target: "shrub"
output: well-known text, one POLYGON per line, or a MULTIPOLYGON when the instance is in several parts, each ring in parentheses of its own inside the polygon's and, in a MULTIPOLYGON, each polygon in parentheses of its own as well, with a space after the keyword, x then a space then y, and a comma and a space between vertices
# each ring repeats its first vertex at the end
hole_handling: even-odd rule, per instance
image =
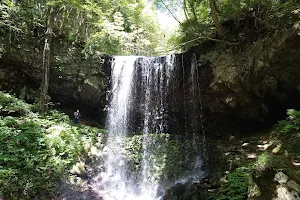
POLYGON ((249 175, 244 168, 237 168, 236 170, 232 172, 227 174, 226 181, 222 186, 220 198, 219 196, 218 200, 240 200, 247 199, 248 188, 249 184, 249 175))
POLYGON ((50 111, 48 115, 41 116, 30 111, 31 106, 15 98, 0 92, 0 100, 2 108, 11 111, 2 116, 3 112, 0 112, 0 169, 0 196, 6 199, 24 199, 32 199, 37 196, 41 199, 47 199, 56 192, 56 182, 67 173, 71 165, 78 161, 79 156, 85 154, 97 140, 97 136, 105 131, 99 129, 86 126, 72 126, 69 122, 69 118, 64 114, 54 111, 50 111), (16 113, 16 112, 24 114, 20 117, 6 116, 7 114, 16 113))
POLYGON ((289 133, 293 133, 299 130, 300 128, 300 112, 293 109, 288 109, 287 112, 288 118, 287 116, 286 120, 279 121, 276 127, 277 131, 283 134, 289 133))
POLYGON ((32 106, 23 102, 24 101, 19 100, 12 96, 11 95, 0 92, 0 115, 5 115, 22 116, 28 114, 31 110, 31 108, 32 106))
POLYGON ((276 127, 277 134, 276 137, 282 144, 281 152, 282 151, 284 151, 294 156, 299 158, 300 156, 300 147, 299 149, 300 143, 300 131, 299 133, 300 127, 300 112, 293 109, 291 109, 287 110, 287 112, 288 117, 286 119, 279 122, 276 127))

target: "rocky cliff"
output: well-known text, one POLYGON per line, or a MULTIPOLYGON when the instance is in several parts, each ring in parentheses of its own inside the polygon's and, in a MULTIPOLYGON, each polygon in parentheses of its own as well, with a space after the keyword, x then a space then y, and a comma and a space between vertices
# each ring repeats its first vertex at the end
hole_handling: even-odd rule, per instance
MULTIPOLYGON (((50 86, 49 90, 50 100, 50 106, 60 109, 71 115, 75 109, 79 109, 85 119, 96 122, 103 126, 105 122, 106 113, 105 108, 107 104, 107 94, 109 81, 111 61, 111 57, 107 56, 97 56, 86 58, 81 54, 77 52, 66 52, 73 46, 64 46, 62 47, 58 45, 53 51, 54 57, 50 77, 50 86)), ((39 68, 42 63, 38 54, 31 54, 29 50, 31 47, 29 43, 25 47, 28 51, 21 49, 14 54, 4 54, 0 59, 0 90, 9 92, 26 101, 32 103, 36 102, 38 98, 38 94, 41 81, 39 72, 39 68)))
POLYGON ((299 67, 300 63, 300 31, 298 22, 293 23, 279 30, 274 31, 266 30, 264 26, 260 26, 250 22, 255 20, 253 16, 249 16, 238 22, 251 27, 241 27, 236 30, 229 30, 229 34, 234 34, 242 35, 240 41, 234 44, 227 44, 221 41, 207 41, 191 51, 197 54, 197 66, 199 70, 199 78, 202 85, 202 93, 201 97, 206 113, 207 121, 211 120, 210 126, 216 129, 220 124, 222 130, 227 127, 233 131, 235 130, 231 128, 243 129, 250 128, 250 130, 275 123, 278 119, 283 119, 288 108, 292 108, 299 109, 300 86, 300 71, 299 67))

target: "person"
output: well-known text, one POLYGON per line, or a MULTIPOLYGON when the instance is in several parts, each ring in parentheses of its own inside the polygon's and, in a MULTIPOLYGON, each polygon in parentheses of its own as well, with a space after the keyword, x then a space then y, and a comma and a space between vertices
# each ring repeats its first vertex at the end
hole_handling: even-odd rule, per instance
POLYGON ((79 119, 80 115, 79 110, 78 110, 74 112, 74 124, 78 124, 79 123, 79 119))

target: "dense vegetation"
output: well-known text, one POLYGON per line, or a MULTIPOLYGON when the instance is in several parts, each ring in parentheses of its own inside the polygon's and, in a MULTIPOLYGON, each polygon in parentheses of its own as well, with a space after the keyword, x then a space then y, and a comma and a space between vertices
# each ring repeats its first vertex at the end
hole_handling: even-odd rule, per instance
MULTIPOLYGON (((82 125, 74 126, 69 117, 54 110, 50 110, 47 114, 41 115, 34 111, 38 110, 36 106, 25 103, 8 94, 0 92, 0 164, 0 196, 6 199, 30 199, 36 197, 47 199, 58 192, 58 182, 63 179, 68 179, 72 166, 89 155, 93 148, 103 149, 103 144, 97 147, 97 143, 105 138, 105 131, 103 130, 82 125)), ((292 167, 300 159, 299 142, 299 128, 300 116, 299 112, 291 109, 287 111, 288 116, 286 120, 282 120, 270 131, 263 134, 264 139, 269 146, 259 154, 254 161, 237 154, 233 154, 222 160, 215 160, 218 169, 230 161, 231 171, 227 171, 224 178, 220 180, 221 187, 215 192, 209 195, 209 199, 245 199, 249 193, 249 180, 261 181, 270 184, 273 179, 268 176, 278 171, 282 171, 297 181, 300 171, 292 167)), ((188 145, 182 144, 176 138, 172 138, 167 134, 152 135, 148 150, 159 158, 158 162, 157 171, 153 172, 153 176, 161 177, 163 172, 163 178, 170 179, 192 169, 194 149, 188 145), (178 167, 174 167, 179 163, 181 163, 178 167)), ((133 135, 126 138, 126 157, 133 171, 139 171, 141 167, 142 135, 133 135)), ((217 151, 223 145, 215 144, 213 148, 217 151)), ((259 140, 259 136, 253 136, 252 140, 259 140)), ((216 154, 224 154, 224 149, 216 154)), ((210 164, 211 170, 216 170, 210 164)), ((218 174, 217 169, 213 175, 218 174)), ((228 143, 235 146, 233 142, 228 143)), ((210 152, 211 156, 216 155, 210 152)), ((257 148, 256 144, 253 148, 257 148)))
POLYGON ((39 199, 49 199, 49 195, 54 195, 57 191, 57 182, 68 174, 70 167, 89 151, 93 144, 95 144, 98 137, 103 137, 104 131, 99 129, 81 125, 75 127, 67 116, 54 110, 45 115, 41 115, 35 112, 35 107, 25 103, 7 94, 0 92, 0 173, 0 196, 6 199, 31 199, 39 196, 39 199))
MULTIPOLYGON (((54 38, 62 38, 63 42, 72 44, 74 48, 80 48, 87 56, 96 52, 103 54, 155 54, 157 47, 161 46, 159 38, 161 34, 155 11, 147 1, 133 1, 129 0, 113 1, 77 0, 67 1, 37 1, 33 0, 17 1, 3 0, 0 5, 0 10, 1 52, 11 52, 23 47, 23 41, 33 39, 38 40, 44 38, 45 36, 49 18, 53 17, 52 28, 54 38)), ((39 41, 31 41, 36 44, 39 41)), ((37 46, 36 52, 40 50, 37 46)))
POLYGON ((287 154, 296 159, 300 159, 300 147, 299 149, 300 143, 300 132, 299 134, 300 126, 300 112, 293 109, 288 109, 287 114, 288 116, 286 120, 279 121, 279 122, 276 127, 277 132, 274 132, 274 137, 279 144, 281 144, 282 148, 280 148, 280 151, 287 154))
MULTIPOLYGON (((292 179, 292 180, 299 181, 300 173, 299 165, 300 153, 299 145, 300 145, 299 129, 300 121, 300 112, 290 108, 287 112, 288 117, 284 120, 279 121, 272 129, 263 132, 254 134, 249 138, 241 138, 242 142, 233 141, 229 142, 229 149, 235 149, 235 153, 230 152, 230 150, 226 149, 227 145, 218 144, 216 152, 210 156, 217 156, 216 154, 226 152, 228 156, 218 160, 218 163, 210 164, 211 169, 214 173, 210 176, 215 176, 219 170, 225 174, 218 183, 222 186, 215 192, 208 195, 210 200, 216 199, 220 200, 223 199, 246 199, 251 196, 251 193, 254 193, 258 199, 268 199, 273 195, 277 185, 274 182, 274 175, 278 172, 282 172, 292 179), (253 186, 253 181, 257 183, 259 187, 257 185, 253 186), (231 168, 225 168, 228 163, 231 168), (263 139, 262 144, 258 142, 263 139), (252 158, 248 155, 253 156, 252 158), (214 166, 218 169, 213 168, 214 166)), ((210 162, 214 162, 212 159, 210 162)))
POLYGON ((205 40, 211 40, 233 45, 240 43, 245 39, 245 35, 240 35, 237 37, 231 37, 230 29, 237 27, 244 27, 248 24, 240 24, 247 14, 250 14, 256 18, 255 22, 257 27, 262 27, 268 31, 273 32, 283 27, 287 27, 291 26, 294 20, 290 20, 295 17, 299 19, 299 15, 296 11, 300 3, 296 0, 216 0, 155 0, 155 5, 160 9, 168 11, 179 23, 179 28, 176 33, 172 34, 169 39, 169 49, 185 50, 197 45, 205 40), (231 25, 226 24, 226 21, 231 21, 231 25))

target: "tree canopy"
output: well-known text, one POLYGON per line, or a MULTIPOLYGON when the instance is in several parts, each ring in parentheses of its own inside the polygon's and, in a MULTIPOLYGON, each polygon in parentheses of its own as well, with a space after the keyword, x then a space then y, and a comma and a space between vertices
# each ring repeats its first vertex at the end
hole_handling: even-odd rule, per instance
MULTIPOLYGON (((178 21, 179 25, 178 31, 172 34, 169 38, 168 44, 169 48, 178 49, 181 51, 189 48, 198 44, 204 40, 211 39, 223 40, 226 32, 222 24, 226 21, 236 18, 243 18, 243 14, 252 12, 253 16, 258 19, 256 21, 264 25, 271 31, 277 30, 276 28, 288 25, 291 18, 299 17, 299 15, 294 12, 299 6, 300 2, 296 0, 177 0, 173 1, 167 0, 154 0, 155 4, 157 8, 167 11, 178 21), (184 16, 184 20, 178 20, 181 18, 178 14, 178 8, 183 10, 182 15, 184 16)), ((224 41, 230 45, 231 41, 224 41)), ((234 38, 237 40, 240 38, 234 38)))
POLYGON ((49 16, 49 7, 55 8, 54 19, 54 33, 55 37, 64 37, 68 42, 82 45, 85 53, 93 53, 96 51, 102 54, 118 54, 127 55, 131 54, 152 55, 156 53, 157 49, 160 45, 160 37, 163 36, 159 26, 155 8, 145 0, 71 0, 53 0, 49 1, 45 0, 40 1, 34 0, 27 0, 21 1, 13 0, 3 0, 0 6, 1 52, 11 45, 6 42, 14 39, 19 40, 24 37, 33 36, 43 37, 41 30, 46 29, 46 23, 49 16))
POLYGON ((186 45, 186 42, 193 41, 198 38, 206 38, 216 32, 221 39, 226 32, 222 26, 222 22, 238 16, 242 13, 249 11, 255 7, 265 7, 265 14, 264 18, 280 18, 282 12, 290 12, 293 6, 300 3, 296 0, 181 0, 153 0, 151 1, 143 0, 43 0, 39 1, 35 0, 3 0, 0 4, 0 28, 1 35, 0 54, 16 44, 19 45, 20 41, 26 37, 43 37, 42 30, 46 28, 46 23, 49 12, 49 7, 56 7, 54 27, 54 35, 62 37, 72 44, 77 44, 84 48, 83 52, 89 55, 93 54, 97 52, 101 54, 124 55, 136 54, 143 55, 157 55, 175 47, 180 47, 189 48, 190 44, 186 45), (170 35, 162 31, 159 22, 157 15, 157 10, 170 13, 173 18, 178 21, 179 27, 178 31, 170 35))

